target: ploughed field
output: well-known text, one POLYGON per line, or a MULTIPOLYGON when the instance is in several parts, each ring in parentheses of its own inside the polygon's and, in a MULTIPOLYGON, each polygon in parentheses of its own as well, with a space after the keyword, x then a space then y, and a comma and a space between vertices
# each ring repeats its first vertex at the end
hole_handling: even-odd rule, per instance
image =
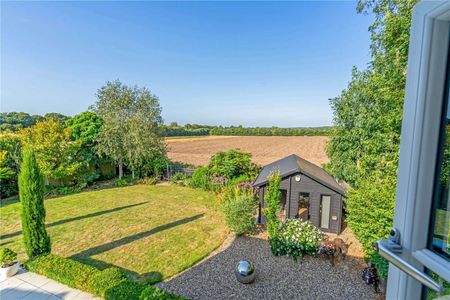
POLYGON ((237 148, 252 154, 252 158, 254 162, 260 165, 265 165, 274 161, 282 158, 291 154, 295 154, 319 166, 329 161, 325 151, 326 144, 329 138, 325 136, 207 136, 203 137, 181 137, 169 138, 166 140, 168 145, 168 156, 173 161, 191 164, 197 166, 207 165, 212 155, 218 152, 237 148))
MULTIPOLYGON (((77 194, 45 200, 47 230, 51 238, 53 254, 69 257, 101 269, 112 266, 120 267, 130 276, 140 281, 155 282, 170 277, 191 266, 206 256, 220 245, 228 234, 220 206, 213 193, 173 185, 157 186, 136 185, 127 187, 85 192, 77 194)), ((23 262, 26 258, 24 251, 21 229, 20 204, 17 200, 2 200, 0 204, 0 246, 5 246, 19 253, 19 259, 23 262)))

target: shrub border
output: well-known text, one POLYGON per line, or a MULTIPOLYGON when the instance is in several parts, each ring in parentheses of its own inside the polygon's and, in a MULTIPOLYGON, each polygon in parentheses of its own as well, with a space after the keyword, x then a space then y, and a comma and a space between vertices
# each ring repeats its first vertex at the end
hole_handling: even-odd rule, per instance
POLYGON ((71 259, 51 254, 39 256, 26 262, 25 265, 26 269, 62 283, 74 288, 102 297, 108 300, 122 299, 157 300, 167 299, 170 300, 182 300, 186 298, 162 290, 158 288, 128 279, 123 271, 115 267, 100 270, 96 268, 71 259))

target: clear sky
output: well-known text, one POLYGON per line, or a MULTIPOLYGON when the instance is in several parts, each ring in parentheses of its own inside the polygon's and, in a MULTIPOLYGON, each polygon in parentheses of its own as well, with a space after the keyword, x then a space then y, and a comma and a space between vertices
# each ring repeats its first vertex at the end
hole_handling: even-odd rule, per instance
POLYGON ((372 21, 372 17, 356 14, 356 2, 84 2, 1 2, 1 111, 23 111, 33 114, 56 112, 72 115, 85 111, 96 99, 96 90, 108 80, 120 79, 124 83, 145 86, 160 98, 165 122, 256 126, 274 126, 289 127, 330 125, 332 119, 329 98, 335 97, 347 86, 353 65, 363 69, 370 58, 368 27, 372 21))

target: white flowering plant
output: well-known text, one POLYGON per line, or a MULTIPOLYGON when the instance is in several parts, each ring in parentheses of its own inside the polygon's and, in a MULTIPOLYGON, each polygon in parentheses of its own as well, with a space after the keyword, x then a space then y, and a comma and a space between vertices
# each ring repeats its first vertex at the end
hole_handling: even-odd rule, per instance
POLYGON ((317 254, 317 243, 324 238, 322 232, 309 221, 302 221, 298 219, 288 219, 282 226, 276 238, 271 241, 274 255, 285 255, 293 257, 294 259, 306 255, 313 255, 317 254))

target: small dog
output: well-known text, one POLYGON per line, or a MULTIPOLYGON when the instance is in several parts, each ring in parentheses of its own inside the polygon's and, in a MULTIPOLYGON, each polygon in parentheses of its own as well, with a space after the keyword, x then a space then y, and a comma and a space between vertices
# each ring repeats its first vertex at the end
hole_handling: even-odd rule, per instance
POLYGON ((348 250, 352 242, 351 242, 348 244, 344 242, 341 238, 335 238, 333 241, 339 254, 341 255, 342 260, 345 260, 346 256, 347 256, 348 250))
POLYGON ((320 241, 318 247, 318 254, 323 255, 325 255, 330 261, 333 266, 334 266, 336 257, 340 256, 343 261, 345 259, 348 252, 348 249, 351 244, 347 244, 340 238, 335 238, 333 241, 327 240, 320 241))
POLYGON ((323 255, 330 260, 332 266, 334 266, 334 260, 336 255, 337 249, 335 244, 331 241, 327 240, 322 240, 324 241, 320 241, 318 247, 318 253, 319 255, 323 255))

